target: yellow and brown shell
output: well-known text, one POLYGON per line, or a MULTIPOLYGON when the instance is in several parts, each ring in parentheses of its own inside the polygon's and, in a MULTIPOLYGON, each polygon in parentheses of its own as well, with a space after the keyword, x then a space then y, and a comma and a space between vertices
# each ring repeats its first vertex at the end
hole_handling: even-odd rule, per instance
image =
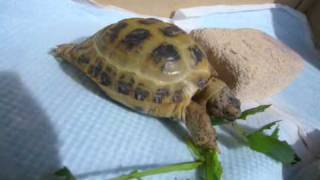
POLYGON ((126 19, 106 27, 95 34, 80 44, 66 44, 58 46, 56 50, 56 55, 76 66, 85 73, 101 87, 103 91, 113 99, 133 109, 138 110, 156 117, 162 117, 183 118, 185 107, 190 103, 191 99, 197 91, 205 86, 211 74, 207 58, 204 52, 194 40, 185 32, 175 25, 151 18, 146 19, 140 18, 126 19))

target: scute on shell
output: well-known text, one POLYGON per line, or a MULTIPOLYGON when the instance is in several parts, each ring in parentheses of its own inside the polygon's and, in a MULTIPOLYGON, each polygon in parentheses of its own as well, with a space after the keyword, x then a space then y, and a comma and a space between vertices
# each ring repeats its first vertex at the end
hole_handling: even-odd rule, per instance
POLYGON ((133 109, 138 109, 148 114, 159 117, 166 117, 181 118, 186 106, 190 103, 192 97, 199 89, 204 87, 211 74, 207 58, 203 50, 190 36, 177 26, 154 19, 131 18, 123 20, 117 23, 108 26, 95 34, 82 43, 66 45, 66 49, 61 51, 60 55, 65 59, 79 68, 101 87, 103 91, 113 99, 133 109))

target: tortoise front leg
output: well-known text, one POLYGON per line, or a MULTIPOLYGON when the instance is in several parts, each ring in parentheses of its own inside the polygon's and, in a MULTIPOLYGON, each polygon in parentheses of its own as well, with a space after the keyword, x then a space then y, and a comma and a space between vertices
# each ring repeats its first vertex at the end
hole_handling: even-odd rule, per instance
POLYGON ((206 111, 206 108, 194 102, 191 102, 189 106, 186 108, 186 112, 185 121, 187 127, 190 132, 194 142, 198 145, 204 148, 209 149, 217 149, 216 137, 216 133, 214 128, 213 128, 209 117, 206 111))

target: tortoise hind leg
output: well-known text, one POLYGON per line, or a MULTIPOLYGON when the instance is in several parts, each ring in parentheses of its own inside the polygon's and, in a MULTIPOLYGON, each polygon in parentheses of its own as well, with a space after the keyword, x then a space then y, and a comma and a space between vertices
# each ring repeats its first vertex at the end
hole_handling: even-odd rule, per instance
POLYGON ((191 102, 189 106, 187 107, 186 111, 185 122, 188 129, 191 134, 192 137, 194 142, 198 145, 207 149, 217 149, 216 138, 216 133, 214 129, 211 124, 210 118, 206 112, 206 108, 194 102, 191 102))

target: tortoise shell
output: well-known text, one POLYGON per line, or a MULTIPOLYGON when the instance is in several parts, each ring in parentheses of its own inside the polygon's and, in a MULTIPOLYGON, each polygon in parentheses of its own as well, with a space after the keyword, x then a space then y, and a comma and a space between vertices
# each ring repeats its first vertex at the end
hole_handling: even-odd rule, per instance
POLYGON ((110 25, 99 31, 91 37, 79 44, 67 44, 59 46, 57 50, 58 55, 78 67, 102 88, 103 91, 113 99, 133 109, 158 117, 170 117, 179 119, 183 118, 185 109, 189 104, 192 98, 197 91, 205 87, 211 74, 209 64, 205 53, 201 47, 185 32, 175 25, 151 18, 146 19, 140 18, 130 18, 110 25))

